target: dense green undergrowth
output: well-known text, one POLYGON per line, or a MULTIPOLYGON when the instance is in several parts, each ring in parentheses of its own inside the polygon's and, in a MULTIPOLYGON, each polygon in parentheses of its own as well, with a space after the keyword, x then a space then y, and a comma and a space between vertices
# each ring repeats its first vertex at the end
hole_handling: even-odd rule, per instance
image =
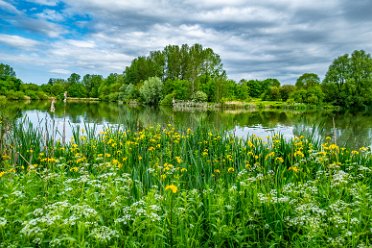
POLYGON ((4 137, 0 165, 0 247, 232 247, 368 247, 372 246, 371 192, 372 156, 369 148, 354 150, 339 147, 328 140, 322 144, 313 143, 303 136, 288 140, 279 135, 275 135, 265 140, 252 136, 244 140, 205 128, 194 130, 177 130, 171 125, 143 128, 142 130, 112 128, 95 135, 94 129, 75 130, 73 139, 66 144, 48 138, 34 128, 21 126, 14 129, 12 134, 4 137))

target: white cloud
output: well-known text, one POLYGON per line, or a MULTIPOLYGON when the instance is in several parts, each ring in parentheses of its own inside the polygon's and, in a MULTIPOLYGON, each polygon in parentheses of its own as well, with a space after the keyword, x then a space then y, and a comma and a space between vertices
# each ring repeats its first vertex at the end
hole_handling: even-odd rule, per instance
POLYGON ((57 0, 25 0, 28 2, 34 3, 47 6, 55 6, 61 1, 57 0))
POLYGON ((72 72, 68 70, 64 69, 53 69, 48 71, 50 72, 50 73, 62 75, 70 75, 72 72))
POLYGON ((17 14, 21 13, 21 12, 17 10, 17 8, 13 6, 13 5, 2 0, 0 0, 0 8, 2 8, 6 10, 17 14))
POLYGON ((11 46, 15 48, 20 48, 27 49, 32 48, 38 45, 39 43, 40 42, 30 39, 26 38, 16 35, 14 35, 0 34, 0 43, 7 44, 5 45, 11 46))
POLYGON ((52 21, 59 22, 64 20, 64 16, 60 13, 50 9, 46 9, 42 12, 37 14, 36 16, 42 19, 52 21))

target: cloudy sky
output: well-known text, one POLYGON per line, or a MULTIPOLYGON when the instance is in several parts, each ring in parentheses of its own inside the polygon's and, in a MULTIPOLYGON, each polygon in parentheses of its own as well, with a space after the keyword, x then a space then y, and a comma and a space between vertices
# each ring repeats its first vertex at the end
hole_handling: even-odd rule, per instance
POLYGON ((81 74, 101 74, 105 76, 112 72, 121 73, 134 57, 148 55, 149 51, 158 50, 169 44, 200 43, 205 47, 210 47, 220 56, 229 77, 236 80, 243 78, 252 79, 277 78, 283 83, 294 83, 297 77, 306 72, 314 72, 323 77, 333 59, 345 53, 351 53, 355 50, 364 49, 367 53, 372 53, 372 0, 366 0, 235 0, 69 0, 0 0, 0 63, 10 64, 24 82, 45 83, 51 78, 66 78, 73 72, 81 74))

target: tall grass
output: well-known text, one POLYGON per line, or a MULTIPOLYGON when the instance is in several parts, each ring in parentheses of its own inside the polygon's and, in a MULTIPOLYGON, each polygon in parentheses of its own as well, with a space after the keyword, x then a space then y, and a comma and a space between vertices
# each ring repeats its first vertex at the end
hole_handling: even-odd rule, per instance
POLYGON ((66 145, 54 140, 51 144, 46 142, 41 133, 33 128, 20 126, 14 129, 13 143, 3 152, 0 176, 0 241, 3 246, 74 247, 320 247, 367 247, 371 245, 371 172, 372 156, 370 150, 364 147, 354 150, 339 147, 328 138, 324 143, 314 145, 311 139, 299 136, 287 141, 279 133, 266 140, 253 136, 243 140, 206 126, 193 130, 177 130, 170 124, 139 129, 116 127, 97 133, 95 127, 74 130, 73 140, 66 145), (24 159, 15 159, 18 153, 24 159))

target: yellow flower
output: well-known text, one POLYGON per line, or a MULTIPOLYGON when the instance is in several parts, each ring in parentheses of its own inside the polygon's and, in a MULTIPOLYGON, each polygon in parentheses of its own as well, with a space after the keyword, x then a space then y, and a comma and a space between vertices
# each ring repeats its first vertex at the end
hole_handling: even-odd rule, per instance
POLYGON ((3 155, 2 156, 3 160, 9 160, 10 158, 11 157, 6 154, 5 154, 3 155))
POLYGON ((370 149, 366 147, 362 147, 359 149, 361 152, 365 152, 369 150, 370 149))
POLYGON ((303 159, 304 155, 302 152, 303 151, 297 150, 294 154, 295 157, 302 157, 303 159))
POLYGON ((169 190, 173 193, 177 193, 178 191, 177 185, 176 187, 174 184, 169 184, 171 185, 167 185, 165 188, 165 190, 169 190))
POLYGON ((149 152, 150 150, 150 152, 155 150, 156 149, 152 146, 151 145, 148 149, 149 152))
POLYGON ((219 169, 215 169, 214 172, 214 173, 219 174, 220 172, 220 170, 219 169))
POLYGON ((70 172, 78 172, 78 167, 72 167, 71 169, 70 167, 70 172))
POLYGON ((328 149, 331 150, 338 151, 339 149, 339 148, 336 144, 333 144, 329 145, 328 149))
POLYGON ((358 155, 360 153, 358 151, 354 150, 350 153, 353 155, 358 155))
POLYGON ((185 168, 181 168, 181 170, 179 171, 183 172, 187 172, 187 169, 185 168))
POLYGON ((106 158, 110 158, 111 156, 111 154, 107 153, 105 155, 106 158))
POLYGON ((274 157, 275 156, 275 152, 270 152, 266 157, 265 159, 269 159, 270 157, 274 157))
POLYGON ((248 169, 251 167, 251 166, 248 161, 247 163, 246 161, 245 168, 248 169))
POLYGON ((299 169, 297 166, 292 166, 288 168, 288 171, 292 171, 296 173, 300 170, 299 169))
POLYGON ((138 158, 139 162, 140 161, 143 159, 142 156, 139 155, 138 158))
POLYGON ((182 159, 178 156, 176 156, 175 159, 178 164, 182 163, 182 159))
POLYGON ((229 167, 228 169, 228 173, 232 173, 236 170, 232 167, 229 167))
POLYGON ((323 151, 316 153, 319 155, 326 156, 327 154, 327 152, 323 151))
POLYGON ((208 149, 204 149, 203 153, 202 151, 202 156, 204 156, 204 157, 208 156, 208 149))
POLYGON ((4 176, 6 173, 5 171, 1 171, 0 174, 0 178, 4 176))
POLYGON ((279 163, 282 164, 284 161, 285 160, 281 157, 277 157, 275 160, 279 163))

